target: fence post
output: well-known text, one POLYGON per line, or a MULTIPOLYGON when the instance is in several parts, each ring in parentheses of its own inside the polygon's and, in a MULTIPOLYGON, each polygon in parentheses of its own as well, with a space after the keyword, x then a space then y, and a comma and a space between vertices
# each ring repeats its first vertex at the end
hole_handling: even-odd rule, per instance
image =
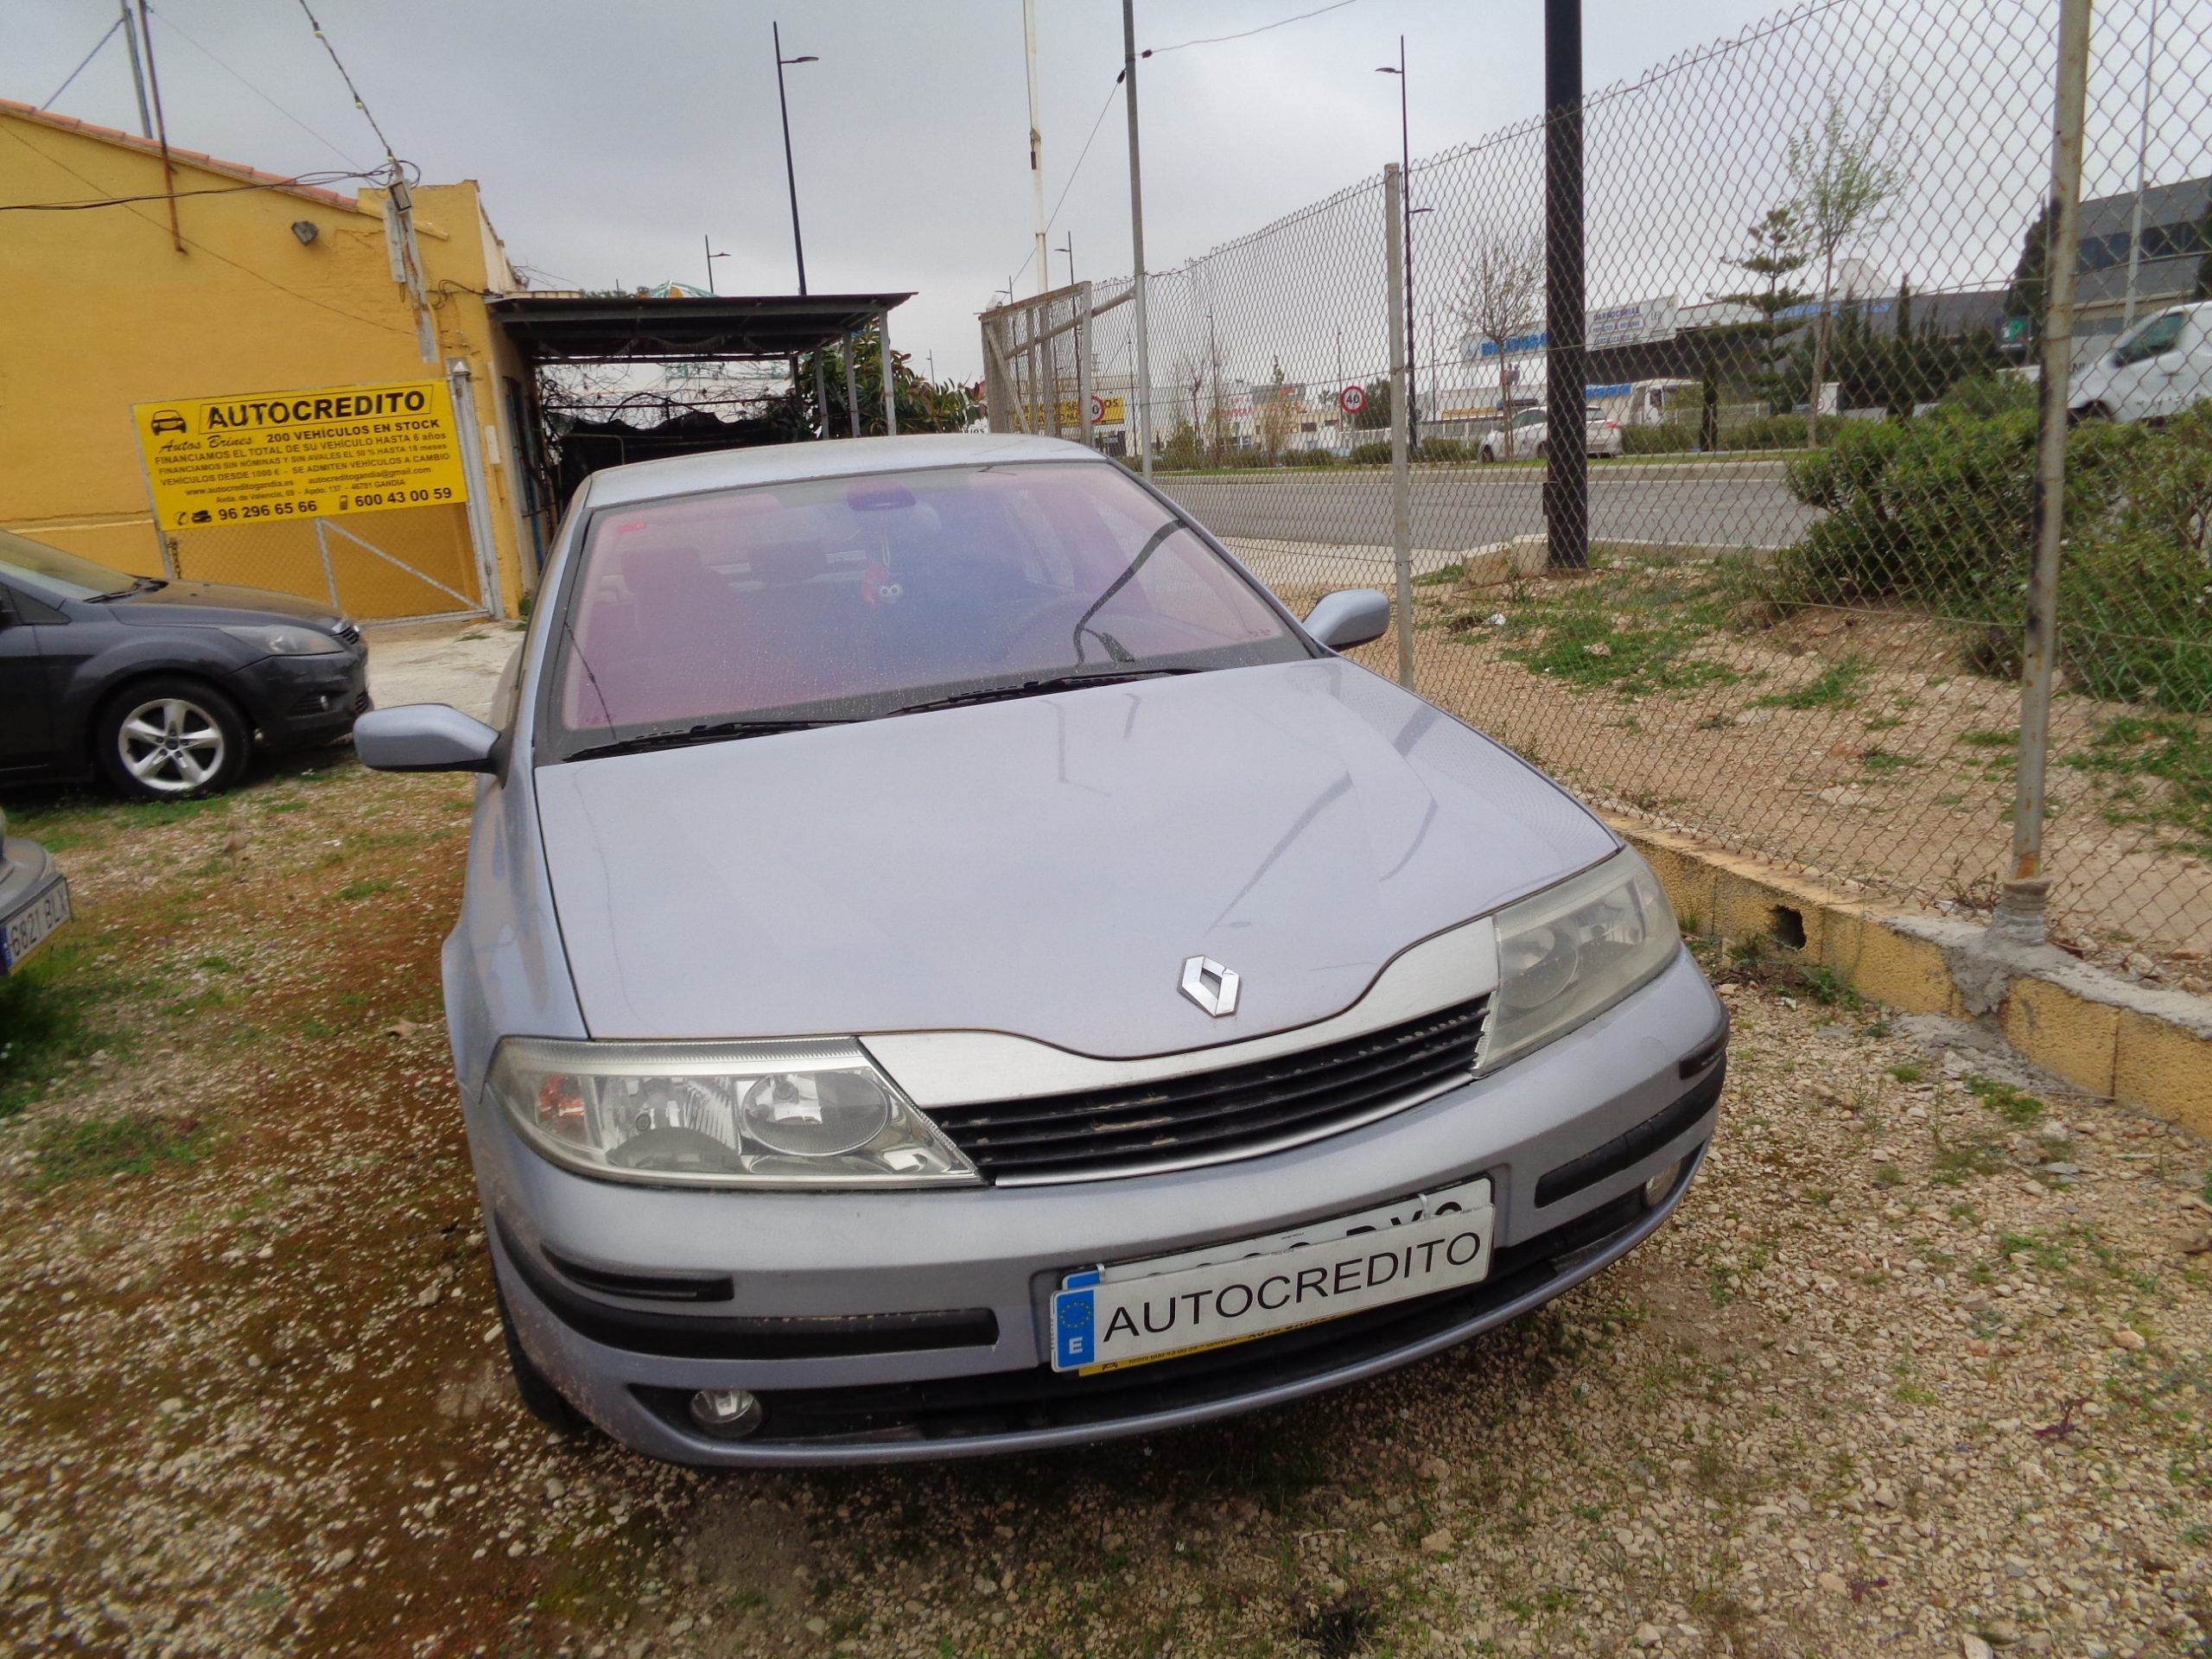
POLYGON ((484 437, 474 400, 473 367, 466 357, 447 359, 446 369, 467 499, 464 505, 464 522, 473 550, 482 608, 492 620, 505 619, 496 540, 490 513, 483 455, 484 437))
POLYGON ((1384 194, 1389 330, 1391 345, 1391 474, 1393 560, 1395 575, 1395 609, 1400 681, 1409 690, 1414 683, 1409 513, 1410 510, 1408 376, 1404 289, 1404 177, 1399 163, 1387 163, 1384 169, 1384 194))
POLYGON ((326 522, 318 515, 313 521, 318 552, 334 613, 343 615, 343 607, 340 600, 328 546, 326 522))
POLYGON ((895 360, 888 339, 888 308, 878 314, 880 355, 887 435, 898 435, 897 413, 895 394, 895 360))
POLYGON ((1093 386, 1090 359, 1092 290, 1088 282, 1081 286, 1076 302, 1077 320, 1074 329, 1074 346, 1077 360, 1077 399, 1082 442, 1086 448, 1096 448, 1096 437, 1091 410, 1093 386))
POLYGON ((2063 536, 2063 499, 2088 66, 2092 0, 2061 0, 2047 232, 2049 251, 2042 329, 2031 564, 2023 639, 2022 697, 2011 876, 2004 884, 1991 925, 1993 932, 2018 944, 2044 943, 2049 882, 2042 866, 2046 778, 2056 649, 2056 605, 2063 536))

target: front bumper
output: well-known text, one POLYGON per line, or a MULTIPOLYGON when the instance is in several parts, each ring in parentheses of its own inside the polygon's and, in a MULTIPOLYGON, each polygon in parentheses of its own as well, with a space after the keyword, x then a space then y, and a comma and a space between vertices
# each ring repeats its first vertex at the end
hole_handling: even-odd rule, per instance
POLYGON ((525 1351, 582 1413, 626 1445, 673 1462, 732 1465, 899 1460, 1033 1449, 1199 1421, 1285 1401, 1406 1363, 1529 1311, 1635 1248, 1677 1203, 1711 1134, 1720 1084, 1726 1014, 1686 953, 1651 983, 1578 1031, 1501 1071, 1398 1115, 1285 1153, 1203 1168, 1088 1184, 914 1192, 721 1193, 614 1185, 562 1171, 526 1147, 488 1100, 469 1103, 469 1128, 498 1274, 525 1351), (1046 1303, 1065 1272, 1338 1216, 1479 1174, 1494 1182, 1496 1268, 1483 1283, 1208 1353, 1089 1379, 1048 1370, 1046 1303), (753 1439, 725 1444, 692 1428, 682 1407, 694 1389, 750 1389, 768 1402, 768 1420, 753 1439), (1679 1161, 1681 1174, 1654 1208, 1639 1196, 1651 1175, 1679 1161))
POLYGON ((365 647, 357 645, 341 652, 261 659, 236 672, 233 680, 264 745, 279 750, 338 741, 349 732, 355 719, 372 707, 367 687, 365 647))

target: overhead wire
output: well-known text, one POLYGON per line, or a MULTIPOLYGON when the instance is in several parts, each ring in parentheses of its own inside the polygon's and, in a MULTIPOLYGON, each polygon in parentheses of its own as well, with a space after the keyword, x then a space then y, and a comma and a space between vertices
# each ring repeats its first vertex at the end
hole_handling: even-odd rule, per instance
MULTIPOLYGON (((1185 41, 1168 47, 1146 49, 1138 55, 1144 59, 1195 47, 1237 41, 1314 17, 1357 3, 1357 0, 1332 0, 1332 3, 1234 34, 1185 41)), ((1115 79, 1046 220, 1047 235, 1053 227, 1122 84, 1125 68, 1115 79)), ((1035 258, 1034 241, 1011 279, 1016 284, 1035 258)))
POLYGON ((362 162, 335 142, 305 122, 175 21, 165 12, 149 4, 146 10, 163 25, 286 118, 353 168, 359 168, 362 162))
POLYGON ((74 212, 143 202, 284 188, 325 188, 333 184, 355 181, 365 182, 381 181, 389 176, 385 169, 308 174, 223 186, 125 196, 108 196, 69 201, 0 203, 0 212, 74 212))
POLYGON ((334 47, 315 17, 307 0, 298 0, 300 8, 308 22, 316 40, 321 43, 344 82, 355 106, 367 122, 389 160, 397 167, 396 152, 359 90, 334 47))
POLYGON ((37 107, 42 111, 56 102, 105 46, 123 24, 123 18, 119 16, 109 25, 94 46, 77 65, 61 84, 37 107))

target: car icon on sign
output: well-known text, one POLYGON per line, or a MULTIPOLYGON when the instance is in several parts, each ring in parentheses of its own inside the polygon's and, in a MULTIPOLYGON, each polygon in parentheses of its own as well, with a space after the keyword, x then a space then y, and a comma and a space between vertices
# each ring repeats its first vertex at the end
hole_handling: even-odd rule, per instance
POLYGON ((184 434, 188 432, 188 426, 183 416, 173 410, 163 409, 156 412, 151 418, 149 424, 150 432, 156 435, 171 433, 184 434))

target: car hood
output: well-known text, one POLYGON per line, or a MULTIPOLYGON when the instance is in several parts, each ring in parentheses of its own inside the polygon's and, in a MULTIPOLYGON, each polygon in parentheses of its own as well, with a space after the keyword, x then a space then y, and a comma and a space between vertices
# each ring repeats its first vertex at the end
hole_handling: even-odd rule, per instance
POLYGON ((569 963, 588 1030, 598 1038, 706 1039, 945 1029, 1000 1030, 1098 1057, 1129 1057, 1234 1041, 1321 1020, 1357 1001, 1388 959, 1414 942, 1587 867, 1618 844, 1588 811, 1506 750, 1385 681, 1335 658, 1137 683, 678 750, 548 765, 535 772, 545 854, 569 963), (1236 1013, 1214 1019, 1179 993, 1183 962, 1203 954, 1243 976, 1236 1013))
POLYGON ((307 622, 328 632, 340 620, 327 604, 276 591, 231 585, 175 580, 135 598, 105 602, 101 607, 116 620, 141 626, 247 624, 307 622))

